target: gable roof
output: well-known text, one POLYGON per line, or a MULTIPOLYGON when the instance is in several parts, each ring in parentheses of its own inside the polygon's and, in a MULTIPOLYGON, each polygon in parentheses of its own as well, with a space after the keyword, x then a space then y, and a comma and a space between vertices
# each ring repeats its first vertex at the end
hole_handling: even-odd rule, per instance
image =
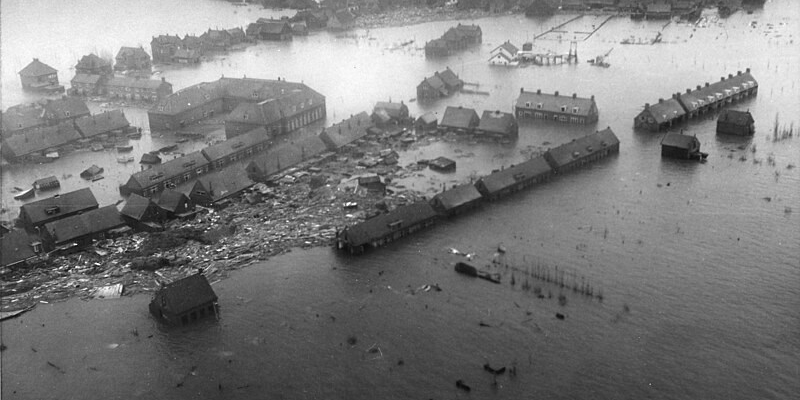
POLYGON ((678 100, 674 98, 670 98, 648 106, 645 112, 649 112, 656 122, 660 124, 666 122, 679 118, 685 115, 685 111, 678 100))
POLYGON ((741 126, 748 126, 754 122, 752 115, 749 111, 741 111, 728 109, 724 109, 718 118, 718 122, 725 122, 741 126))
POLYGON ((34 58, 33 61, 21 70, 19 71, 19 75, 26 77, 34 77, 53 74, 53 73, 57 73, 57 70, 53 68, 48 65, 41 62, 38 58, 34 58))
POLYGON ((439 124, 441 126, 456 128, 467 129, 474 127, 473 120, 477 120, 478 118, 477 112, 473 109, 469 108, 448 106, 439 124))
POLYGON ((758 83, 748 70, 744 73, 737 71, 737 75, 729 75, 728 79, 723 79, 707 86, 699 86, 694 90, 688 90, 687 93, 682 93, 677 97, 688 113, 696 110, 707 104, 715 102, 733 95, 742 91, 758 87, 758 83))
POLYGON ((663 137, 661 142, 662 146, 675 147, 679 148, 688 149, 695 147, 692 145, 699 142, 696 136, 686 135, 679 133, 668 133, 663 137))
POLYGON ((125 225, 125 224, 114 204, 103 207, 65 218, 45 224, 45 229, 54 239, 56 243, 61 243, 79 238, 86 235, 104 232, 125 225))
POLYGON ((98 202, 89 188, 84 188, 74 191, 55 195, 51 197, 36 201, 23 204, 20 209, 25 212, 33 225, 37 225, 42 222, 52 219, 54 215, 47 214, 46 210, 52 207, 56 206, 60 208, 58 214, 61 215, 98 207, 98 202))
POLYGON ((526 181, 535 178, 544 174, 552 173, 552 169, 543 156, 539 156, 518 164, 493 173, 480 179, 489 194, 495 193, 512 186, 522 181, 526 181))
POLYGON ((513 56, 514 55, 519 51, 519 49, 508 41, 506 41, 491 51, 492 54, 496 52, 498 50, 504 50, 513 56))
POLYGON ((178 314, 182 313, 197 307, 217 300, 217 296, 214 292, 205 276, 200 274, 194 274, 165 285, 157 292, 157 296, 162 296, 166 305, 166 309, 173 313, 178 314))
POLYGON ((213 145, 203 148, 201 151, 210 162, 213 162, 231 155, 250 147, 252 147, 260 143, 267 143, 271 138, 264 127, 260 127, 243 134, 213 145))
POLYGON ((22 133, 11 136, 7 138, 3 141, 3 146, 7 148, 6 152, 10 151, 17 157, 29 154, 35 152, 57 147, 62 145, 82 138, 80 134, 75 129, 71 123, 67 122, 63 122, 56 126, 47 126, 37 127, 22 133))
POLYGON ((344 236, 350 245, 355 246, 360 246, 369 243, 372 239, 376 239, 391 234, 391 233, 433 218, 437 218, 437 214, 427 201, 420 201, 415 203, 399 207, 387 213, 381 214, 358 224, 350 226, 344 229, 340 235, 344 236))
POLYGON ((567 96, 559 95, 557 91, 553 94, 542 93, 537 90, 537 92, 530 92, 522 91, 516 102, 516 107, 528 109, 539 109, 550 112, 564 112, 584 116, 588 116, 592 108, 595 104, 594 96, 587 98, 577 97, 575 93, 571 96, 567 96), (561 107, 566 107, 566 111, 561 111, 561 107), (572 112, 575 107, 578 108, 576 113, 572 112), (542 104, 541 108, 536 107, 538 104, 542 104))
POLYGON ((157 203, 158 206, 163 209, 172 212, 176 212, 183 202, 189 202, 189 198, 182 192, 172 189, 168 188, 161 192, 160 196, 157 203))
POLYGON ((60 119, 65 117, 76 118, 82 115, 89 115, 90 111, 84 101, 78 98, 64 96, 64 97, 54 100, 49 99, 43 106, 45 110, 45 115, 46 117, 50 116, 55 117, 60 119))
POLYGON ((418 120, 425 124, 428 124, 437 123, 438 119, 435 114, 436 113, 430 112, 426 112, 426 113, 419 117, 418 120))
POLYGON ((35 104, 31 105, 20 104, 15 106, 10 107, 4 112, 0 113, 0 119, 2 119, 2 130, 11 132, 38 126, 44 125, 45 121, 42 119, 44 110, 40 106, 35 104))
POLYGON ((463 85, 463 81, 448 67, 444 71, 438 72, 438 76, 442 79, 445 84, 450 87, 457 87, 463 85))
POLYGON ((548 150, 549 159, 556 165, 551 165, 556 169, 572 162, 577 159, 586 157, 594 153, 601 151, 606 148, 619 144, 619 140, 610 128, 605 129, 594 133, 574 140, 552 149, 548 150))
POLYGON ((195 151, 184 156, 155 165, 152 168, 134 173, 129 180, 127 184, 134 183, 140 188, 144 188, 161 183, 164 181, 192 170, 204 167, 210 163, 200 151, 195 151))
POLYGON ((399 119, 403 117, 408 111, 408 107, 402 102, 398 103, 389 101, 390 102, 378 101, 372 111, 376 113, 382 110, 390 117, 395 119, 399 119))
POLYGON ((109 61, 103 59, 93 53, 88 54, 84 56, 80 59, 75 68, 78 69, 91 69, 105 67, 111 65, 109 61))
POLYGON ((491 111, 485 110, 482 115, 477 129, 488 132, 499 133, 509 133, 517 123, 513 115, 513 114, 497 111, 491 111))
POLYGON ((444 191, 434 196, 434 198, 441 206, 445 210, 449 210, 477 200, 481 200, 481 195, 474 185, 469 183, 467 184, 463 184, 444 191))
POLYGON ((367 130, 374 126, 370 117, 365 111, 324 129, 319 136, 323 140, 330 150, 335 150, 343 146, 361 138, 367 135, 367 130))
POLYGON ((424 79, 422 84, 427 84, 434 89, 437 90, 443 94, 447 94, 447 90, 444 82, 437 74, 432 76, 424 79))
POLYGON ((101 134, 107 133, 112 131, 126 128, 130 125, 125 116, 122 110, 112 110, 98 114, 76 118, 75 125, 84 138, 89 138, 101 134))
POLYGON ((156 206, 152 200, 134 193, 131 193, 126 200, 126 204, 120 212, 121 215, 127 216, 137 221, 142 221, 142 218, 146 216, 148 209, 156 206))
POLYGON ((170 35, 160 35, 152 38, 151 43, 161 44, 162 45, 166 44, 179 45, 181 44, 181 38, 177 35, 174 36, 170 35))
POLYGON ((120 48, 120 49, 115 58, 117 59, 130 57, 142 59, 150 59, 149 53, 148 55, 142 47, 128 47, 124 46, 120 48))
POLYGON ((27 233, 23 230, 12 230, 0 238, 0 266, 4 267, 18 263, 32 258, 36 255, 31 244, 31 240, 27 233))
POLYGON ((213 203, 237 194, 249 188, 255 184, 239 167, 233 166, 207 174, 198 178, 190 193, 194 194, 196 190, 204 190, 213 203))

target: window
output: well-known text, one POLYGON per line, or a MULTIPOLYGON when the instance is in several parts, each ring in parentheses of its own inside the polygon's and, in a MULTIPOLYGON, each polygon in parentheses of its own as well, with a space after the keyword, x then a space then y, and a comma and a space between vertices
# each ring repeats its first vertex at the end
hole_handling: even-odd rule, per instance
POLYGON ((252 97, 255 98, 259 97, 258 96, 258 93, 255 91, 252 92, 252 97))
POLYGON ((566 112, 567 107, 566 105, 562 105, 561 108, 561 112, 566 112))
POLYGON ((530 102, 526 102, 525 105, 527 107, 531 107, 531 103, 530 102))
POLYGON ((536 107, 537 109, 541 109, 543 108, 543 104, 541 103, 537 103, 536 107))
POLYGON ((579 109, 579 107, 573 107, 572 112, 573 114, 577 114, 579 109))
POLYGON ((65 116, 68 117, 70 116, 70 111, 64 111, 65 116))

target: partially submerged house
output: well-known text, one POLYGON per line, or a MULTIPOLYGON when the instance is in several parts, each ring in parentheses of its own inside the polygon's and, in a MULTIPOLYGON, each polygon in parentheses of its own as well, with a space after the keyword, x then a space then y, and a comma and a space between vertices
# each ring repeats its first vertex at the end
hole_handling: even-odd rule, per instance
POLYGON ((516 165, 496 171, 479 179, 475 184, 478 191, 488 200, 495 200, 522 189, 536 185, 545 181, 555 173, 544 157, 539 156, 516 165))
POLYGON ((187 195, 182 192, 172 189, 165 189, 160 195, 157 202, 158 207, 162 209, 162 214, 166 219, 178 218, 189 215, 194 211, 195 205, 191 201, 187 195))
POLYGON ((82 117, 75 120, 75 125, 82 136, 87 139, 92 139, 102 135, 121 135, 125 133, 129 130, 130 125, 122 110, 112 110, 98 114, 82 117))
POLYGON ((151 59, 150 55, 146 53, 142 47, 132 47, 122 46, 120 49, 115 58, 114 70, 119 71, 133 70, 146 71, 151 71, 151 59))
POLYGON ((441 120, 438 125, 438 130, 444 132, 453 132, 461 134, 470 133, 479 125, 480 119, 476 111, 473 109, 460 106, 456 107, 448 106, 441 120))
POLYGON ((376 103, 371 116, 373 122, 379 126, 385 126, 391 124, 400 124, 406 122, 409 117, 409 110, 402 100, 400 103, 394 102, 384 102, 380 101, 376 103))
POLYGON ((427 132, 436 130, 438 126, 438 119, 434 112, 427 112, 421 116, 415 121, 414 128, 419 131, 427 132))
POLYGON ((114 204, 95 209, 45 224, 42 231, 43 241, 46 251, 54 250, 73 251, 83 248, 92 244, 94 240, 104 239, 109 231, 125 226, 125 223, 114 204))
POLYGON ((589 124, 597 122, 598 118, 598 111, 593 94, 590 98, 585 98, 579 97, 575 94, 568 96, 559 95, 558 90, 552 94, 542 93, 541 89, 534 92, 527 92, 520 88, 520 94, 516 101, 515 108, 515 114, 518 119, 525 119, 529 118, 547 120, 577 124, 589 124))
POLYGON ((700 142, 696 136, 685 135, 681 133, 668 133, 661 139, 661 153, 662 157, 682 159, 689 159, 700 160, 706 157, 707 154, 700 152, 700 142))
POLYGON ((149 310, 158 320, 174 325, 185 325, 205 317, 217 315, 217 297, 205 276, 197 273, 165 285, 158 290, 149 304, 149 310))
POLYGON ((755 131, 753 115, 748 111, 741 111, 725 109, 720 114, 717 120, 717 125, 716 132, 720 134, 741 135, 746 136, 753 135, 755 131))
POLYGON ((24 204, 20 208, 19 217, 24 226, 30 233, 48 223, 89 211, 99 207, 98 202, 89 188, 84 188, 74 191, 55 195, 51 197, 36 201, 24 204))
POLYGON ((126 200, 125 205, 120 212, 123 219, 128 225, 137 230, 152 231, 161 229, 159 222, 163 219, 163 215, 162 211, 152 199, 144 197, 134 194, 130 194, 126 200))
POLYGON ((498 46, 490 52, 489 64, 494 65, 501 65, 505 66, 512 65, 517 61, 517 57, 519 49, 508 41, 498 46))
POLYGON ((362 112, 329 127, 324 129, 319 135, 320 138, 325 144, 330 151, 334 151, 367 135, 367 131, 374 126, 373 121, 366 112, 362 112))
POLYGON ((58 151, 70 144, 82 139, 80 133, 76 130, 71 122, 64 122, 54 126, 40 126, 12 136, 3 139, 0 152, 5 159, 10 162, 32 162, 53 161, 47 159, 46 155, 51 152, 58 151))
POLYGON ((452 216, 462 213, 479 205, 482 200, 482 195, 472 183, 466 183, 446 190, 434 196, 431 202, 434 209, 443 215, 452 216))
POLYGON ((0 237, 0 268, 7 268, 24 265, 37 257, 37 251, 41 251, 41 244, 32 240, 28 233, 22 230, 13 230, 0 237))
POLYGON ((41 62, 38 58, 33 58, 35 59, 19 72, 22 88, 25 90, 54 93, 64 92, 64 86, 60 85, 58 79, 57 70, 41 62))
POLYGON ((619 140, 610 128, 605 129, 577 139, 547 151, 544 156, 550 166, 558 173, 563 173, 578 167, 598 160, 619 152, 619 140))
POLYGON ((653 104, 645 103, 644 109, 634 118, 634 126, 637 128, 646 129, 655 132, 663 129, 667 129, 678 123, 686 120, 686 113, 679 101, 677 99, 677 95, 673 95, 671 99, 659 99, 657 103, 653 104))
POLYGON ((498 139, 512 139, 518 137, 518 123, 512 114, 498 111, 487 111, 483 112, 479 124, 475 129, 476 135, 498 139))
POLYGON ((456 167, 456 162, 453 160, 448 158, 441 156, 429 161, 428 165, 431 169, 446 172, 450 172, 455 171, 456 167))
POLYGON ((93 53, 83 56, 78 62, 75 67, 76 74, 98 75, 111 76, 113 75, 113 70, 111 62, 100 57, 93 53))
POLYGON ((337 232, 336 236, 337 248, 348 250, 351 254, 362 253, 367 249, 379 247, 394 241, 426 227, 436 223, 439 216, 427 201, 420 201, 415 203, 399 207, 387 213, 381 214, 365 221, 345 228, 337 232))
POLYGON ((358 185, 357 190, 363 190, 369 193, 376 193, 381 195, 385 195, 386 186, 385 184, 378 175, 370 175, 366 176, 362 176, 357 178, 357 183, 358 185))
POLYGON ((449 96, 464 87, 464 83, 448 66, 444 71, 438 72, 440 71, 435 72, 433 76, 424 79, 417 87, 417 97, 419 100, 428 99, 432 99, 449 96))

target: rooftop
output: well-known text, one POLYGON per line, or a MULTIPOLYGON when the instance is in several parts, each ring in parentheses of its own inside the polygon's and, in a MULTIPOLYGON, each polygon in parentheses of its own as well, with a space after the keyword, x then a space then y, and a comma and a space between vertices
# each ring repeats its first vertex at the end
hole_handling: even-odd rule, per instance
POLYGON ((74 191, 55 195, 51 197, 21 205, 20 209, 26 213, 33 225, 37 225, 44 221, 50 220, 57 216, 98 207, 98 202, 89 188, 85 188, 74 191), (46 212, 54 207, 58 207, 58 213, 46 212))

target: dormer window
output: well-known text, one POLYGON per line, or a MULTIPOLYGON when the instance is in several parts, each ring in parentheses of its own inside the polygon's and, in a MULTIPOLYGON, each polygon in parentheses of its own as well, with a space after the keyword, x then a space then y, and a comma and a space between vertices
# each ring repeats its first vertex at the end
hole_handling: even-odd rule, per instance
POLYGON ((572 111, 573 114, 577 114, 579 110, 579 107, 574 107, 573 106, 572 111))
POLYGON ((70 116, 70 112, 69 111, 65 111, 64 113, 66 117, 69 117, 70 116))
POLYGON ((567 106, 566 105, 562 105, 561 108, 561 112, 566 112, 567 108, 567 106))
POLYGON ((531 103, 530 102, 526 102, 525 105, 527 107, 531 107, 531 103))
POLYGON ((249 116, 248 114, 243 114, 243 120, 248 120, 249 116))
POLYGON ((309 106, 311 106, 313 103, 313 99, 310 98, 308 101, 309 106))
POLYGON ((252 97, 255 98, 259 97, 258 96, 258 93, 255 91, 252 92, 252 97))

